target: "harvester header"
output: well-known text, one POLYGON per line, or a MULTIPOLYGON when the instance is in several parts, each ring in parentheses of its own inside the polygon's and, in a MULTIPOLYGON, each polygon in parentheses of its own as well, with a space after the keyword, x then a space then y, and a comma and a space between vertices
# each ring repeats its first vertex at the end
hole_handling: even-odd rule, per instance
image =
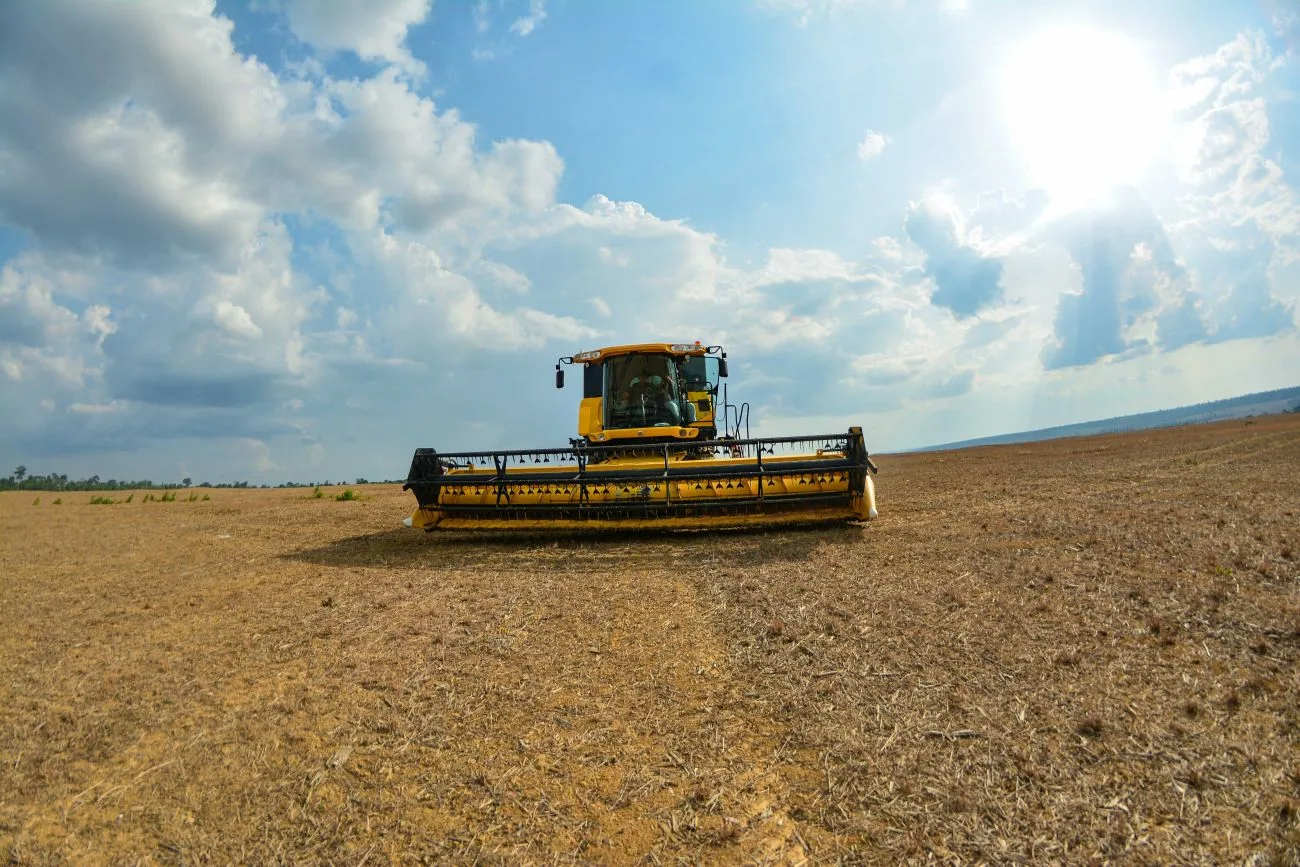
POLYGON ((567 448, 444 453, 425 448, 416 450, 404 488, 414 492, 419 507, 404 523, 426 529, 624 528, 628 529, 726 527, 864 520, 876 517, 872 464, 859 427, 842 434, 771 438, 748 437, 748 404, 730 404, 723 379, 729 375, 725 350, 696 341, 692 343, 649 343, 612 346, 561 357, 556 364, 556 388, 565 387, 564 365, 582 365, 582 393, 578 414, 578 435, 567 448))

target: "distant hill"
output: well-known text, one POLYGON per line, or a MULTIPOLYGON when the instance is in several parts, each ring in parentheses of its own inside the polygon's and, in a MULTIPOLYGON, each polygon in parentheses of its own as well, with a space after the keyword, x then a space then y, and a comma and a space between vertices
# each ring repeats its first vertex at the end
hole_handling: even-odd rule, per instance
POLYGON ((1201 423, 1300 410, 1300 387, 1293 387, 1170 409, 1015 433, 966 440, 914 449, 913 453, 981 446, 1032 442, 1065 437, 1082 436, 1201 423))

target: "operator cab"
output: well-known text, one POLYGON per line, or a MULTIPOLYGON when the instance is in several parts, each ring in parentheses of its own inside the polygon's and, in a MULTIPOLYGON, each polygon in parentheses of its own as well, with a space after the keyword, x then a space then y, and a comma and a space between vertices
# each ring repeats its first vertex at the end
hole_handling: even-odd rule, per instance
MULTIPOLYGON (((583 399, 579 409, 579 435, 594 443, 637 438, 641 442, 702 438, 708 440, 716 438, 715 410, 721 376, 726 376, 725 357, 707 354, 722 349, 695 344, 644 344, 600 349, 560 359, 560 363, 583 363, 583 399)), ((563 387, 563 372, 557 362, 556 387, 563 387)))

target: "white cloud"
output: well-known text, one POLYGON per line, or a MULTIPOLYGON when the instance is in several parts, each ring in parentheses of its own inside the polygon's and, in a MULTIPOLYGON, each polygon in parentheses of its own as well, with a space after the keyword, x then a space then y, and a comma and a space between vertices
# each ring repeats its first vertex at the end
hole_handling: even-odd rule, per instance
POLYGON ((865 162, 882 154, 890 140, 885 134, 874 131, 867 131, 865 138, 857 145, 857 152, 859 160, 865 162))
POLYGON ((798 27, 806 27, 814 17, 826 16, 843 9, 848 9, 874 2, 874 0, 758 0, 758 5, 780 12, 797 16, 796 23, 798 27))
POLYGON ((510 31, 524 37, 530 35, 547 16, 546 5, 546 0, 530 0, 528 15, 517 18, 510 26, 510 31))
POLYGON ((0 112, 14 121, 0 129, 0 161, 13 169, 0 175, 0 220, 31 230, 46 245, 143 264, 220 256, 229 266, 269 212, 314 211, 351 229, 367 230, 379 223, 401 224, 413 231, 444 230, 517 208, 537 209, 553 201, 563 164, 550 144, 507 139, 480 150, 474 126, 417 94, 391 67, 368 79, 282 79, 234 49, 229 21, 201 14, 205 4, 136 3, 83 7, 50 0, 0 29, 0 73, 21 85, 0 92, 0 112), (93 39, 100 50, 79 53, 73 45, 93 39))
POLYGON ((506 265, 488 260, 483 260, 473 265, 473 270, 483 275, 489 283, 514 294, 526 294, 531 288, 532 284, 530 279, 524 274, 506 265))
POLYGON ((216 323, 233 335, 256 339, 262 335, 262 330, 254 322, 246 309, 227 300, 223 299, 216 303, 213 316, 216 323))
POLYGON ((125 412, 128 408, 128 404, 123 401, 111 401, 113 402, 102 404, 72 403, 67 406, 67 412, 82 415, 94 415, 125 412))
POLYGON ((385 61, 409 71, 419 71, 422 67, 411 55, 405 45, 408 30, 424 21, 428 16, 432 0, 369 0, 363 4, 351 0, 286 0, 286 10, 291 27, 300 39, 323 49, 352 51, 363 59, 385 61))
POLYGON ((1294 307, 1277 300, 1293 295, 1284 278, 1287 266, 1300 259, 1300 203, 1282 168, 1266 153, 1270 140, 1269 109, 1291 97, 1279 91, 1274 78, 1282 58, 1275 58, 1261 33, 1243 33, 1211 54, 1180 65, 1175 71, 1175 80, 1194 79, 1204 96, 1184 128, 1187 138, 1180 170, 1193 191, 1179 199, 1185 216, 1171 231, 1198 273, 1213 340, 1261 336, 1295 328, 1294 307))
POLYGON ((1202 110, 1208 107, 1222 106, 1232 99, 1239 99, 1253 92, 1266 78, 1273 64, 1272 53, 1264 36, 1256 32, 1243 32, 1211 54, 1190 59, 1173 67, 1169 76, 1174 92, 1175 105, 1187 110, 1202 110))
MULTIPOLYGON (((556 351, 668 336, 725 343, 732 354, 733 383, 768 419, 919 404, 1036 377, 1060 289, 1083 290, 1059 245, 1054 260, 1035 244, 1011 245, 989 266, 995 209, 1005 225, 1023 231, 1033 204, 991 200, 979 221, 942 196, 926 202, 912 228, 934 242, 925 250, 890 235, 871 239, 854 259, 826 249, 773 247, 755 265, 731 260, 721 236, 598 194, 580 207, 556 201, 564 160, 547 141, 483 140, 475 125, 418 91, 402 66, 408 29, 427 15, 428 3, 388 3, 350 33, 344 4, 291 4, 290 17, 303 40, 398 66, 340 81, 312 62, 278 73, 234 48, 231 25, 198 0, 81 6, 52 0, 0 15, 0 74, 17 85, 1 90, 0 166, 0 220, 29 232, 36 243, 0 271, 0 406, 35 406, 49 400, 77 415, 77 424, 46 428, 38 413, 4 421, 4 446, 74 452, 200 437, 221 440, 236 472, 296 474, 361 449, 409 449, 408 436, 501 438, 571 432, 571 406, 544 387, 556 351), (958 318, 929 298, 936 284, 954 276, 955 262, 1000 278, 958 318), (289 226, 315 224, 330 240, 297 245, 289 226), (417 390, 437 398, 412 407, 408 396, 417 390), (394 405, 410 415, 392 425, 394 405)), ((1202 134, 1192 168, 1218 185, 1199 190, 1184 231, 1211 234, 1228 248, 1255 249, 1260 229, 1281 258, 1296 206, 1280 167, 1263 153, 1268 133, 1242 121, 1240 144, 1221 147, 1202 134)), ((1182 278, 1160 267, 1154 247, 1128 264, 1129 296, 1154 304, 1124 326, 1127 341, 1149 343, 1193 321, 1159 316, 1186 310, 1229 335, 1258 334, 1288 310, 1259 287, 1182 278)), ((1256 87, 1239 54, 1258 60, 1250 42, 1231 60, 1187 73, 1210 79, 1192 123, 1211 111, 1247 120, 1257 94, 1221 84, 1228 68, 1256 87)), ((888 135, 869 131, 859 155, 873 159, 889 144, 888 135)))
MULTIPOLYGON (((815 19, 832 17, 841 12, 864 8, 887 6, 899 7, 904 5, 904 0, 755 0, 758 7, 793 16, 797 27, 804 28, 815 19)), ((969 0, 932 0, 939 11, 945 14, 956 14, 966 11, 969 5, 969 0)))
POLYGON ((197 2, 78 5, 52 0, 8 14, 0 25, 0 76, 12 85, 0 91, 0 115, 6 116, 0 139, 0 220, 32 230, 47 246, 92 251, 112 250, 116 256, 141 260, 229 255, 254 234, 260 210, 253 191, 241 182, 249 156, 266 148, 282 131, 282 115, 292 95, 262 63, 240 56, 230 42, 230 22, 210 16, 211 3, 197 2))
POLYGON ((487 32, 491 26, 491 16, 488 0, 476 0, 472 10, 472 17, 476 33, 483 34, 487 32))
POLYGON ((40 349, 66 340, 78 330, 78 317, 55 300, 53 284, 47 275, 28 273, 13 263, 7 263, 0 272, 0 343, 11 343, 40 349))
POLYGON ((99 304, 92 304, 83 311, 81 319, 84 328, 97 337, 97 345, 102 346, 104 339, 117 331, 117 324, 111 320, 112 311, 107 305, 99 304))
POLYGON ((271 470, 276 469, 276 465, 271 456, 271 452, 267 443, 256 438, 242 438, 240 441, 246 450, 248 466, 254 473, 263 474, 271 470))
POLYGON ((1269 125, 1265 100, 1258 98, 1231 102, 1210 109, 1187 126, 1182 144, 1179 167, 1183 181, 1194 184, 1212 182, 1233 173, 1242 162, 1260 150, 1269 140, 1269 125))

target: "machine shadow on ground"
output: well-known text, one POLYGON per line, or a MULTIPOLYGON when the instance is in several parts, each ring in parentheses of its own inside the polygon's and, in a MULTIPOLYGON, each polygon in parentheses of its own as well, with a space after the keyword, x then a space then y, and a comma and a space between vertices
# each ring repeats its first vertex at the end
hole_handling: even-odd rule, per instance
POLYGON ((424 533, 403 528, 348 537, 320 546, 284 554, 281 558, 325 566, 383 568, 426 565, 448 568, 470 567, 509 558, 560 552, 570 558, 601 560, 664 556, 675 559, 706 555, 712 560, 723 559, 736 566, 753 566, 802 560, 819 547, 859 545, 868 529, 862 525, 844 525, 700 531, 591 531, 483 533, 459 532, 424 533))

